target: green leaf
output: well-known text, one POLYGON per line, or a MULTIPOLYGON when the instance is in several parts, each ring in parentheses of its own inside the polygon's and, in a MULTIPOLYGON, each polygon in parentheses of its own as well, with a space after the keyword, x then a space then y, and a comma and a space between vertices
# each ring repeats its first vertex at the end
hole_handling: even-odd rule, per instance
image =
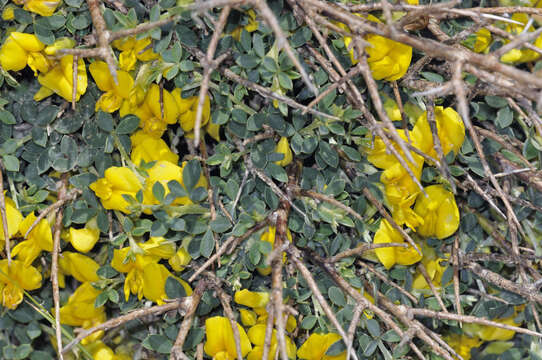
POLYGON ((182 54, 182 49, 179 43, 175 42, 171 48, 162 53, 162 57, 165 62, 176 63, 180 62, 180 61, 182 54))
POLYGON ((100 111, 97 112, 96 118, 97 124, 99 128, 108 133, 112 132, 114 127, 113 116, 112 118, 111 114, 100 111))
POLYGON ((305 330, 309 330, 313 328, 315 326, 317 319, 317 317, 313 315, 308 315, 310 316, 305 317, 301 323, 301 328, 305 330))
POLYGON ((333 149, 329 143, 324 141, 320 141, 319 144, 319 149, 318 154, 321 156, 325 163, 334 168, 336 168, 339 164, 339 158, 337 152, 333 149))
POLYGON ((84 13, 73 18, 70 23, 72 27, 78 30, 82 30, 86 28, 91 24, 91 20, 89 16, 85 13, 84 13))
POLYGON ((168 298, 173 299, 185 297, 187 296, 186 292, 184 288, 180 282, 173 277, 171 277, 171 276, 167 278, 165 286, 165 291, 168 298))
POLYGON ((200 254, 206 258, 210 257, 215 247, 215 244, 213 234, 212 232, 209 228, 205 233, 200 242, 200 254))
POLYGON ((107 292, 101 292, 96 298, 94 305, 97 308, 102 306, 108 301, 109 297, 107 292))
POLYGON ((211 221, 210 226, 213 231, 217 233, 223 233, 230 229, 233 226, 225 216, 219 216, 221 215, 217 216, 215 220, 211 221))
POLYGON ((153 195, 159 202, 163 202, 165 194, 165 190, 162 184, 158 181, 157 181, 153 184, 152 191, 153 195))
POLYGON ((109 265, 104 265, 97 270, 96 273, 98 276, 106 279, 110 279, 118 275, 118 273, 114 268, 109 265))
POLYGON ((4 166, 7 171, 18 172, 19 170, 19 162, 18 158, 12 155, 4 155, 3 157, 2 155, 4 166))
POLYGON ((369 332, 372 337, 377 338, 379 337, 381 333, 380 330, 380 326, 378 322, 376 320, 372 319, 368 319, 366 322, 367 329, 369 332))
POLYGON ((502 108, 497 112, 497 116, 495 121, 497 125, 500 129, 503 129, 511 125, 513 121, 513 113, 511 109, 507 106, 502 108))
POLYGON ((149 350, 157 352, 161 354, 169 354, 174 343, 164 335, 156 334, 148 335, 142 343, 142 346, 149 350))
POLYGON ((332 302, 336 305, 343 307, 346 305, 346 300, 342 290, 337 287, 333 286, 331 286, 328 290, 328 296, 332 302))
POLYGON ((336 356, 342 353, 346 350, 346 345, 345 345, 343 340, 341 339, 338 340, 330 346, 326 352, 326 356, 336 356))
POLYGON ((495 108, 501 108, 507 105, 509 105, 508 104, 507 100, 501 97, 488 95, 484 97, 484 99, 489 106, 495 108))
POLYGON ((186 188, 189 192, 193 189, 199 180, 201 173, 201 166, 198 160, 191 160, 184 166, 183 173, 183 182, 186 188))
POLYGON ((15 118, 9 111, 5 110, 0 110, 0 121, 3 123, 7 125, 11 125, 16 124, 16 120, 15 118))
POLYGON ((439 74, 438 74, 431 72, 420 72, 420 73, 426 80, 437 83, 440 83, 444 82, 444 77, 439 74))
POLYGON ((283 167, 273 163, 268 163, 266 169, 272 177, 281 182, 285 183, 288 181, 288 177, 286 172, 283 167))
POLYGON ((260 60, 256 57, 251 55, 243 54, 236 59, 236 63, 240 66, 246 69, 252 69, 256 67, 260 62, 260 60))
POLYGON ((126 115, 120 122, 116 130, 117 134, 130 134, 134 132, 138 127, 140 122, 140 120, 137 116, 133 115, 126 115))
POLYGON ((278 75, 279 83, 281 87, 288 90, 292 90, 293 89, 293 85, 292 81, 288 76, 288 75, 282 72, 281 71, 278 75))

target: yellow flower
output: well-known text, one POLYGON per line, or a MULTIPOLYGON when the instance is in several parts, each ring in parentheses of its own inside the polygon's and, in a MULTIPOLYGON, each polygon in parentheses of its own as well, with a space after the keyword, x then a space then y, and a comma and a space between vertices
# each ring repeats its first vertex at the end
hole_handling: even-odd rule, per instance
POLYGON ((11 32, 0 50, 0 64, 4 70, 9 71, 11 70, 16 71, 22 70, 26 65, 30 65, 36 76, 38 71, 43 72, 49 70, 49 63, 48 61, 41 52, 46 47, 34 34, 30 34, 17 32, 11 32))
POLYGON ((84 347, 91 353, 94 360, 129 360, 133 358, 126 354, 118 354, 115 352, 108 346, 101 341, 96 341, 84 347))
POLYGON ((76 45, 76 41, 75 40, 71 38, 63 37, 64 38, 59 38, 55 40, 55 42, 51 45, 45 47, 44 52, 47 55, 52 56, 56 55, 56 51, 63 49, 72 48, 76 45))
POLYGON ((245 309, 239 309, 240 312, 241 322, 243 325, 248 327, 250 326, 254 326, 257 322, 257 314, 253 311, 245 309))
MULTIPOLYGON (((260 239, 261 241, 265 241, 269 243, 273 246, 274 246, 276 235, 276 227, 274 226, 269 226, 268 230, 261 235, 260 239)), ((260 274, 265 276, 270 274, 271 272, 271 268, 272 267, 269 266, 262 268, 257 268, 257 269, 260 274)), ((288 228, 287 231, 287 237, 290 242, 292 241, 292 236, 288 228)), ((286 260, 286 256, 283 252, 283 264, 286 260)))
POLYGON ((137 192, 143 188, 136 175, 130 169, 123 167, 110 167, 104 172, 105 177, 101 178, 89 185, 89 188, 94 191, 96 195, 101 201, 105 209, 112 210, 119 210, 127 214, 131 213, 128 209, 129 203, 124 199, 122 195, 128 195, 135 198, 137 192))
POLYGON ((14 11, 15 7, 11 6, 6 6, 3 11, 2 14, 2 19, 6 21, 9 21, 14 19, 15 18, 14 11))
MULTIPOLYGON (((412 56, 412 48, 409 46, 375 34, 368 34, 364 39, 373 46, 364 48, 368 56, 367 60, 373 76, 375 80, 385 80, 392 81, 400 79, 406 72, 410 64, 412 56)), ((353 49, 350 49, 351 62, 355 65, 358 61, 353 49)), ((345 35, 344 42, 347 49, 350 45, 352 38, 345 35)), ((374 22, 380 22, 377 18, 372 15, 368 15, 367 20, 374 22)), ((349 29, 344 24, 339 24, 342 28, 349 29)))
MULTIPOLYGON (((205 323, 206 341, 204 346, 204 350, 207 355, 217 360, 232 360, 237 359, 237 352, 233 333, 232 324, 228 318, 220 316, 217 316, 206 319, 205 323)), ((245 357, 252 349, 249 339, 244 329, 236 322, 239 331, 241 352, 242 356, 245 357)))
MULTIPOLYGON (((34 96, 34 100, 39 101, 55 93, 59 95, 68 101, 72 101, 73 81, 73 55, 66 55, 61 58, 60 62, 55 65, 52 69, 38 76, 38 80, 42 87, 34 96)), ((78 58, 77 69, 77 83, 75 100, 78 101, 81 95, 82 95, 86 92, 87 84, 87 76, 85 64, 82 58, 78 58)))
POLYGON ((185 266, 189 264, 191 260, 192 259, 190 255, 184 247, 180 247, 175 254, 175 255, 170 258, 169 258, 168 262, 173 270, 177 272, 179 272, 183 271, 185 266))
POLYGON ((24 290, 34 290, 41 287, 42 275, 37 269, 32 266, 25 266, 23 262, 16 260, 12 260, 10 265, 8 268, 8 260, 3 258, 0 262, 0 290, 2 298, 2 306, 8 309, 14 310, 22 302, 24 290))
POLYGON ((492 40, 492 37, 490 31, 484 28, 483 28, 476 32, 476 38, 474 43, 473 50, 478 53, 485 53, 491 44, 492 40))
MULTIPOLYGON (((81 284, 69 298, 67 303, 60 308, 60 323, 71 326, 80 327, 87 329, 102 323, 107 319, 104 307, 105 306, 95 307, 95 302, 97 297, 102 291, 95 289, 88 281, 81 284)), ((103 331, 99 331, 89 336, 82 340, 82 344, 86 344, 96 340, 103 336, 103 331)))
MULTIPOLYGON (((442 146, 443 152, 445 156, 452 150, 456 155, 464 142, 465 132, 465 128, 462 120, 459 114, 452 108, 444 108, 440 106, 436 106, 434 111, 435 115, 435 120, 437 127, 437 133, 442 146)), ((415 146, 427 154, 436 158, 437 154, 434 148, 434 142, 427 116, 427 112, 424 112, 418 119, 412 131, 412 136, 416 144, 415 146)))
MULTIPOLYGON (((13 200, 9 198, 5 197, 5 206, 7 222, 8 232, 9 239, 18 232, 21 223, 23 219, 22 215, 17 208, 13 200)), ((5 238, 3 225, 3 221, 0 221, 0 250, 4 247, 5 242, 5 238)))
POLYGON ((172 152, 168 146, 162 139, 154 137, 140 130, 131 136, 132 146, 131 160, 135 165, 140 165, 143 160, 146 163, 160 160, 169 162, 177 165, 179 159, 178 155, 172 152))
POLYGON ((45 17, 50 16, 53 14, 60 3, 60 0, 26 0, 28 1, 20 0, 13 0, 13 2, 19 5, 24 4, 24 9, 38 14, 45 17))
POLYGON ((153 52, 151 41, 149 37, 137 40, 134 36, 113 41, 112 45, 122 52, 119 57, 119 65, 122 70, 127 71, 134 70, 137 60, 146 61, 157 59, 159 55, 153 52))
POLYGON ((105 92, 96 103, 95 107, 95 111, 101 110, 105 112, 111 113, 117 110, 122 106, 123 102, 129 102, 130 92, 134 84, 134 81, 132 77, 128 72, 121 70, 117 70, 117 76, 118 84, 116 84, 110 72, 107 64, 102 61, 96 61, 89 65, 89 70, 95 81, 97 86, 101 91, 105 92))
POLYGON ((292 152, 289 145, 288 139, 285 137, 281 137, 280 141, 277 144, 275 148, 275 152, 278 153, 283 154, 283 159, 275 162, 276 165, 283 166, 283 167, 288 165, 292 162, 293 156, 292 152))
MULTIPOLYGON (((532 50, 528 49, 521 49, 515 48, 502 55, 500 59, 502 62, 515 64, 520 63, 529 62, 537 60, 540 56, 540 54, 532 50)), ((525 26, 529 20, 529 16, 524 13, 517 13, 512 15, 511 19, 520 22, 525 25, 522 25, 507 23, 506 27, 506 31, 516 36, 520 34, 525 30, 525 26)), ((542 34, 535 39, 534 44, 537 48, 542 48, 542 34)), ((534 31, 534 29, 531 25, 528 30, 530 32, 534 31)))
MULTIPOLYGON (((17 244, 12 251, 12 256, 16 256, 21 260, 22 260, 25 266, 30 266, 35 259, 39 256, 42 251, 47 251, 51 252, 53 249, 53 244, 51 228, 47 220, 43 218, 33 229, 28 235, 27 239, 17 244)), ((32 211, 20 224, 19 229, 20 234, 24 235, 37 218, 32 211)))
POLYGON ((411 207, 414 203, 418 194, 418 192, 412 194, 398 197, 394 197, 393 191, 388 191, 395 189, 392 187, 386 187, 386 198, 392 214, 393 220, 399 225, 406 225, 413 230, 420 225, 423 224, 423 220, 411 207))
POLYGON ((171 242, 162 237, 150 237, 148 241, 139 244, 139 247, 148 255, 155 256, 164 259, 168 259, 172 257, 176 254, 175 249, 175 245, 171 242))
POLYGON ((330 333, 326 334, 311 334, 310 336, 297 351, 297 355, 300 359, 313 360, 342 360, 346 359, 346 351, 344 351, 338 355, 333 356, 325 355, 330 346, 341 339, 341 335, 334 333, 330 333))
POLYGON ((118 271, 127 274, 124 285, 124 291, 125 299, 127 302, 131 293, 138 296, 138 300, 141 300, 143 296, 149 300, 153 301, 160 305, 163 304, 167 296, 165 292, 165 285, 168 277, 173 277, 180 282, 188 295, 191 295, 192 290, 186 282, 173 276, 164 265, 157 264, 161 257, 159 252, 152 253, 149 248, 145 251, 146 244, 139 244, 141 253, 132 254, 130 258, 128 256, 132 249, 129 246, 119 250, 115 249, 111 266, 118 271))
MULTIPOLYGON (((429 247, 424 247, 423 252, 424 256, 422 262, 427 271, 428 275, 436 289, 441 289, 441 280, 444 273, 447 267, 440 265, 444 262, 448 260, 444 258, 437 258, 435 251, 429 247)), ((422 290, 430 288, 424 277, 420 272, 415 277, 412 286, 415 290, 416 289, 422 290)))
POLYGON ((156 84, 152 84, 148 90, 143 102, 134 112, 141 120, 140 126, 143 130, 145 132, 156 137, 161 137, 168 124, 172 124, 176 122, 179 114, 178 108, 173 96, 166 90, 163 90, 162 96, 163 110, 163 116, 160 101, 160 87, 156 84))
POLYGON ((100 266, 99 264, 89 257, 75 252, 64 251, 59 258, 59 284, 63 289, 65 282, 65 275, 72 276, 77 280, 81 282, 94 282, 100 280, 96 272, 100 266))
MULTIPOLYGON (((388 269, 392 268, 395 264, 406 265, 411 265, 421 260, 422 257, 410 244, 408 248, 396 247, 387 247, 375 249, 375 252, 380 262, 388 269)), ((374 244, 387 243, 404 243, 404 240, 401 234, 389 224, 387 220, 382 219, 379 229, 375 234, 373 242, 374 244)))
POLYGON ((235 292, 234 299, 236 303, 243 305, 254 308, 261 308, 266 306, 269 300, 269 293, 265 292, 253 292, 246 289, 235 292))
MULTIPOLYGON (((385 186, 385 191, 388 201, 394 203, 398 203, 402 199, 406 198, 412 194, 416 194, 420 191, 418 186, 414 181, 405 168, 398 162, 397 162, 385 170, 381 175, 380 180, 385 186)), ((416 164, 407 163, 412 171, 416 179, 420 180, 424 159, 418 155, 412 154, 416 164)))
POLYGON ((445 335, 444 340, 465 360, 470 360, 471 356, 471 349, 479 347, 483 342, 483 341, 476 337, 470 337, 464 334, 459 335, 454 333, 446 336, 445 335))
POLYGON ((257 30, 259 25, 258 21, 256 21, 256 14, 253 9, 251 9, 246 12, 247 13, 249 17, 248 24, 244 26, 240 26, 231 32, 231 36, 238 41, 240 41, 241 34, 243 29, 249 33, 253 32, 257 30))
POLYGON ((81 229, 70 228, 66 241, 69 241, 76 250, 80 252, 85 253, 89 252, 94 246, 99 239, 100 233, 100 229, 93 229, 85 227, 81 229))
POLYGON ((414 211, 423 218, 423 223, 416 231, 421 235, 427 237, 435 237, 439 239, 443 239, 450 236, 458 229, 460 220, 459 215, 459 211, 453 193, 448 191, 441 185, 432 185, 424 188, 428 196, 426 198, 422 193, 418 197, 414 207, 414 211))
MULTIPOLYGON (((251 327, 248 332, 248 337, 251 342, 254 346, 248 355, 246 360, 262 360, 265 339, 266 325, 262 324, 258 324, 251 327)), ((278 349, 278 344, 276 332, 274 328, 272 331, 270 347, 268 356, 268 360, 275 359, 278 349)), ((296 347, 293 341, 287 336, 285 336, 286 346, 286 351, 289 359, 295 359, 296 353, 296 347)))
MULTIPOLYGON (((195 125, 197 108, 198 106, 198 96, 194 96, 187 98, 182 98, 181 90, 177 88, 172 91, 172 95, 176 103, 179 110, 179 122, 182 128, 185 133, 189 133, 193 131, 195 125)), ((201 127, 207 124, 210 118, 210 98, 207 96, 205 96, 202 112, 201 127)))
MULTIPOLYGON (((487 325, 469 324, 464 324, 464 329, 467 334, 476 336, 481 339, 485 341, 505 341, 509 340, 513 338, 516 332, 514 331, 487 325)), ((516 322, 515 319, 519 310, 524 307, 516 307, 514 310, 514 314, 505 318, 493 319, 491 320, 499 323, 512 326, 519 326, 522 324, 516 322)))

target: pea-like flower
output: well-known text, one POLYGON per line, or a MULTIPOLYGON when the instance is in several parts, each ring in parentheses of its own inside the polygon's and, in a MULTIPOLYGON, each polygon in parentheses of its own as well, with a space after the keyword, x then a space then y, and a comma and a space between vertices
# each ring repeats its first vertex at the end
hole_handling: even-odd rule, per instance
MULTIPOLYGON (((251 327, 248 332, 248 337, 251 342, 254 346, 247 356, 247 360, 262 360, 264 345, 265 341, 266 325, 264 324, 258 324, 251 327)), ((271 340, 268 356, 268 360, 275 359, 278 349, 278 343, 277 339, 276 330, 272 329, 271 340)), ((287 355, 289 359, 295 359, 296 355, 296 347, 294 342, 287 336, 285 336, 286 348, 287 355)))
POLYGON ((491 32, 487 29, 483 28, 481 29, 475 33, 476 36, 475 41, 473 46, 473 50, 478 53, 485 53, 487 49, 488 49, 492 42, 492 37, 491 32))
MULTIPOLYGON (((444 273, 447 267, 442 265, 448 259, 440 258, 436 258, 433 250, 433 256, 428 256, 428 252, 427 249, 424 249, 424 257, 422 260, 422 262, 427 271, 432 283, 436 289, 441 289, 441 280, 444 273)), ((415 277, 412 286, 413 289, 420 289, 418 290, 431 289, 425 278, 420 272, 415 277)))
MULTIPOLYGON (((12 255, 23 261, 25 266, 30 266, 35 259, 39 256, 42 251, 47 251, 51 252, 53 249, 53 244, 51 228, 49 223, 46 219, 42 219, 32 230, 28 235, 26 239, 15 246, 12 251, 12 255)), ((19 231, 21 235, 25 234, 36 219, 36 217, 32 211, 20 224, 19 231)))
MULTIPOLYGON (((107 319, 104 306, 95 307, 95 300, 102 291, 95 289, 88 281, 81 284, 69 298, 67 303, 60 308, 60 320, 61 324, 78 327, 81 327, 87 329, 102 323, 107 319)), ((82 340, 83 345, 93 342, 102 337, 104 332, 103 331, 99 331, 82 340)))
MULTIPOLYGON (((68 101, 72 101, 73 83, 73 55, 67 55, 62 57, 60 61, 51 69, 45 72, 42 72, 38 77, 38 81, 42 86, 38 92, 34 95, 34 100, 39 101, 55 93, 68 101)), ((85 94, 87 87, 87 78, 86 67, 83 59, 79 58, 77 64, 77 79, 75 99, 77 101, 79 100, 81 95, 85 94)))
POLYGON ((149 61, 159 58, 158 54, 154 53, 152 46, 151 39, 148 37, 138 40, 134 37, 128 37, 126 38, 120 39, 113 41, 112 45, 117 49, 122 51, 119 57, 119 65, 122 70, 127 71, 133 70, 137 61, 149 61))
MULTIPOLYGON (((465 128, 462 120, 459 114, 452 108, 444 108, 441 106, 436 106, 434 110, 435 120, 437 127, 437 133, 445 156, 452 150, 456 155, 464 142, 465 134, 465 128)), ((415 126, 412 131, 412 135, 416 143, 416 147, 431 156, 436 158, 437 154, 434 145, 434 140, 427 117, 427 112, 424 112, 418 119, 415 126)))
POLYGON ((94 282, 100 280, 96 272, 100 266, 98 263, 89 257, 79 253, 67 251, 64 251, 59 258, 59 275, 58 273, 59 286, 63 288, 65 285, 65 276, 72 276, 77 280, 81 282, 94 282))
POLYGON ((22 261, 12 260, 9 267, 7 258, 0 260, 0 292, 2 300, 2 306, 13 311, 22 302, 24 294, 24 290, 28 291, 37 289, 41 287, 42 275, 37 269, 32 266, 26 266, 22 261))
POLYGON ((115 249, 111 265, 115 270, 127 274, 124 285, 124 290, 125 300, 128 301, 130 294, 136 295, 140 301, 143 296, 147 299, 161 305, 167 297, 165 290, 165 285, 168 277, 172 277, 181 283, 187 295, 191 295, 192 290, 188 284, 182 280, 174 277, 164 265, 157 263, 162 258, 174 256, 174 251, 167 250, 167 243, 165 248, 161 246, 161 241, 155 241, 150 244, 138 244, 137 247, 138 252, 134 253, 134 250, 130 247, 126 247, 119 250, 115 249))
POLYGON ((15 7, 13 6, 9 6, 9 5, 5 7, 2 12, 2 19, 5 21, 9 21, 14 19, 15 18, 14 11, 15 7))
POLYGON ((129 102, 130 92, 134 84, 134 81, 132 77, 128 72, 121 70, 117 70, 117 78, 118 82, 116 85, 107 65, 104 61, 96 61, 89 65, 89 70, 99 89, 104 92, 96 103, 95 108, 96 111, 101 110, 108 113, 111 113, 121 108, 124 102, 129 102))
POLYGON ((0 64, 5 71, 19 71, 23 69, 28 65, 34 72, 37 76, 38 71, 43 72, 48 71, 50 64, 41 51, 45 48, 45 45, 38 39, 36 35, 18 32, 11 32, 0 50, 0 64))
MULTIPOLYGON (((529 62, 537 60, 540 56, 539 53, 529 49, 523 48, 514 48, 501 56, 500 60, 503 62, 515 64, 529 62)), ((506 31, 516 36, 522 33, 526 30, 530 32, 534 31, 534 29, 531 25, 527 30, 525 27, 529 22, 529 16, 524 13, 516 13, 512 15, 511 19, 524 24, 522 25, 511 23, 507 23, 506 27, 506 31)), ((542 49, 542 34, 534 40, 534 46, 542 49)))
POLYGON ((265 292, 254 292, 247 289, 242 289, 244 290, 236 291, 234 296, 234 300, 239 304, 254 308, 258 308, 265 307, 269 300, 269 293, 265 292))
POLYGON ((168 262, 172 269, 176 272, 180 272, 184 270, 185 266, 189 264, 191 260, 192 259, 190 255, 184 247, 180 247, 177 251, 172 257, 168 259, 168 262))
POLYGON ((36 13, 42 16, 47 17, 53 15, 53 14, 61 1, 59 0, 13 0, 14 4, 20 5, 24 4, 24 9, 31 12, 36 13))
POLYGON ((337 355, 326 355, 327 350, 336 342, 340 340, 341 336, 335 333, 319 334, 314 333, 310 335, 308 339, 304 342, 298 350, 297 355, 300 359, 313 360, 342 360, 346 359, 346 350, 337 355))
POLYGON ((96 195, 101 201, 105 209, 112 210, 118 210, 129 215, 129 203, 124 199, 122 195, 127 195, 135 198, 136 194, 139 190, 143 190, 143 187, 136 175, 132 170, 124 167, 109 167, 104 174, 104 178, 101 178, 89 185, 89 188, 94 191, 96 195))
POLYGON ((129 360, 134 358, 127 353, 122 353, 118 350, 120 346, 115 351, 101 341, 97 341, 92 343, 85 346, 85 348, 91 353, 93 360, 129 360))
MULTIPOLYGON (((191 133, 193 130, 195 125, 197 108, 198 106, 198 96, 194 96, 186 98, 182 98, 182 94, 180 89, 177 88, 172 91, 172 95, 177 105, 179 112, 179 122, 182 128, 185 133, 191 133)), ((205 96, 202 112, 201 125, 202 127, 207 124, 210 118, 210 100, 209 96, 205 96)))
MULTIPOLYGON (((206 354, 216 360, 232 360, 237 358, 237 352, 233 333, 232 324, 228 318, 220 316, 214 316, 216 317, 207 318, 205 322, 206 341, 204 346, 204 350, 206 354)), ((244 358, 252 349, 250 341, 244 329, 236 322, 235 324, 238 328, 239 333, 241 353, 244 358)))
MULTIPOLYGON (((375 80, 385 80, 392 81, 400 79, 406 72, 410 64, 412 56, 412 47, 381 36, 373 34, 368 34, 364 39, 373 46, 364 48, 368 56, 367 60, 373 76, 375 80)), ((358 62, 354 49, 350 49, 350 55, 353 65, 358 62)), ((345 45, 348 49, 352 40, 351 37, 345 36, 344 40, 345 45)), ((367 20, 374 22, 380 22, 377 18, 372 15, 368 15, 367 20)), ((348 29, 344 24, 341 27, 348 29)))
MULTIPOLYGON (((423 258, 410 244, 408 248, 396 247, 384 247, 375 249, 376 256, 386 269, 389 269, 396 264, 405 265, 411 265, 421 260, 423 258)), ((387 220, 383 219, 378 230, 375 234, 373 241, 374 244, 387 243, 404 243, 404 240, 401 234, 389 224, 387 220)))
MULTIPOLYGON (((515 335, 516 331, 496 327, 487 325, 469 324, 464 324, 464 330, 468 335, 475 336, 485 341, 506 341, 512 339, 515 335)), ((512 326, 521 326, 521 322, 516 322, 516 318, 519 311, 523 310, 524 306, 522 305, 514 308, 514 313, 511 315, 503 318, 493 319, 491 320, 499 323, 512 326)))
MULTIPOLYGON (((274 226, 269 226, 267 231, 261 234, 260 241, 264 241, 269 243, 274 247, 275 240, 276 236, 276 227, 274 226)), ((272 267, 269 266, 262 268, 257 268, 257 269, 260 274, 265 276, 270 274, 271 272, 271 268, 272 267)), ((292 240, 292 236, 288 228, 287 231, 286 235, 289 241, 291 242, 292 240)), ((283 255, 283 264, 286 260, 286 256, 284 252, 283 255)))
MULTIPOLYGON (((9 198, 5 197, 5 206, 7 222, 8 232, 8 237, 10 238, 18 232, 21 223, 23 219, 22 215, 17 208, 13 200, 9 198)), ((5 241, 5 237, 3 225, 3 221, 0 221, 0 249, 4 247, 5 241)))
POLYGON ((476 337, 471 337, 465 334, 457 334, 453 333, 444 337, 444 340, 465 360, 471 360, 471 350, 480 346, 484 342, 480 338, 476 337))
POLYGON ((133 134, 131 137, 132 146, 131 159, 133 163, 139 166, 143 160, 146 164, 153 161, 166 161, 176 165, 178 164, 179 156, 171 151, 168 145, 161 139, 150 135, 140 130, 133 134))
POLYGON ((276 164, 283 167, 288 165, 292 162, 293 158, 292 149, 291 151, 290 146, 287 138, 285 137, 281 137, 275 148, 275 152, 284 155, 283 159, 279 160, 274 163, 276 164))
POLYGON ((65 241, 70 242, 75 249, 80 252, 85 253, 89 252, 94 246, 99 239, 100 231, 97 227, 96 220, 90 220, 85 227, 80 229, 70 228, 68 232, 64 238, 65 241))
POLYGON ((417 232, 421 235, 427 237, 435 237, 439 239, 443 239, 449 237, 458 229, 460 220, 459 215, 459 211, 453 193, 448 191, 441 185, 432 185, 424 188, 428 196, 426 198, 422 193, 418 197, 414 207, 414 211, 423 218, 423 224, 417 228, 417 232))
POLYGON ((158 138, 163 134, 168 124, 172 124, 176 122, 179 114, 178 108, 173 96, 165 88, 162 92, 162 102, 160 95, 160 87, 156 84, 152 84, 149 88, 146 94, 145 99, 133 113, 141 119, 140 127, 147 133, 158 138), (161 103, 163 104, 163 108, 161 107, 161 103))
POLYGON ((238 27, 231 32, 231 36, 238 41, 240 41, 241 34, 243 29, 249 33, 256 31, 258 29, 259 25, 258 21, 256 19, 256 14, 252 8, 245 13, 248 15, 248 21, 247 25, 241 26, 238 27))

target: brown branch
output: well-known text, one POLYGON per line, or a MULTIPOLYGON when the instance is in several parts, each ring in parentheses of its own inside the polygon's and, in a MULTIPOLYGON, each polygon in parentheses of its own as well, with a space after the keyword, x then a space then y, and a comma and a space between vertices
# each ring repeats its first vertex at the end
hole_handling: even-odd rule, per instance
MULTIPOLYGON (((367 269, 382 281, 389 285, 390 286, 395 288, 396 289, 408 298, 414 303, 418 303, 418 299, 411 294, 402 287, 390 280, 383 274, 379 271, 372 265, 368 263, 359 260, 358 259, 357 264, 367 269)), ((361 273, 358 274, 361 275, 361 273)))
POLYGON ((302 196, 306 196, 317 200, 324 201, 347 212, 347 213, 351 215, 355 218, 361 221, 364 221, 364 218, 358 213, 350 207, 344 204, 332 197, 310 190, 303 190, 298 188, 298 190, 302 196))
POLYGON ((231 297, 225 293, 223 289, 219 285, 215 283, 214 287, 220 301, 222 305, 224 313, 230 321, 231 326, 233 333, 234 340, 237 354, 237 360, 243 360, 239 328, 238 328, 233 311, 230 305, 231 297))
POLYGON ((63 348, 62 353, 65 353, 80 342, 81 340, 94 333, 103 330, 105 331, 119 326, 127 322, 151 315, 155 315, 174 310, 178 310, 187 311, 192 303, 192 297, 186 297, 184 298, 175 300, 162 305, 158 305, 148 308, 139 309, 120 316, 116 317, 89 329, 82 330, 75 339, 70 342, 63 348))
POLYGON ((410 245, 403 243, 382 243, 378 244, 370 243, 362 243, 355 247, 356 248, 346 250, 326 260, 331 263, 334 263, 348 257, 355 256, 359 256, 365 252, 376 249, 390 247, 397 247, 408 248, 410 245))
MULTIPOLYGON (((288 360, 288 356, 286 348, 284 312, 283 307, 283 291, 282 268, 283 270, 282 256, 279 255, 274 258, 271 263, 272 273, 272 290, 271 294, 273 299, 273 303, 275 323, 277 330, 277 338, 281 360, 288 360)), ((277 217, 276 226, 276 233, 274 248, 281 249, 283 245, 287 245, 289 242, 287 237, 288 225, 287 225, 290 206, 287 201, 282 200, 280 208, 276 213, 277 217)))
POLYGON ((431 278, 427 272, 427 270, 421 261, 417 266, 418 272, 419 270, 428 285, 429 286, 431 291, 437 300, 438 303, 441 308, 444 312, 448 312, 446 307, 443 301, 434 284, 433 283, 431 278))
POLYGON ((2 162, 0 159, 0 212, 2 223, 3 230, 3 234, 5 239, 5 243, 6 255, 8 262, 8 267, 11 266, 11 248, 7 217, 6 212, 7 211, 4 193, 3 178, 3 171, 4 167, 2 162))

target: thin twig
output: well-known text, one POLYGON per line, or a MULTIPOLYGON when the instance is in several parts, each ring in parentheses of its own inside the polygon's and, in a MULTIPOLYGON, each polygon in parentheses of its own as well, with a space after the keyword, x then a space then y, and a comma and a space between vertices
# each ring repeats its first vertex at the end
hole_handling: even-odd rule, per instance
POLYGON ((3 233, 5 241, 6 256, 8 260, 8 267, 11 266, 11 247, 7 216, 6 214, 7 210, 5 198, 4 194, 3 177, 3 171, 4 167, 2 162, 0 159, 0 210, 2 221, 3 233))
POLYGON ((239 328, 232 309, 230 305, 231 301, 231 297, 225 293, 223 289, 218 285, 220 284, 215 284, 214 288, 222 305, 224 313, 230 321, 231 326, 237 354, 237 360, 243 360, 239 328))

